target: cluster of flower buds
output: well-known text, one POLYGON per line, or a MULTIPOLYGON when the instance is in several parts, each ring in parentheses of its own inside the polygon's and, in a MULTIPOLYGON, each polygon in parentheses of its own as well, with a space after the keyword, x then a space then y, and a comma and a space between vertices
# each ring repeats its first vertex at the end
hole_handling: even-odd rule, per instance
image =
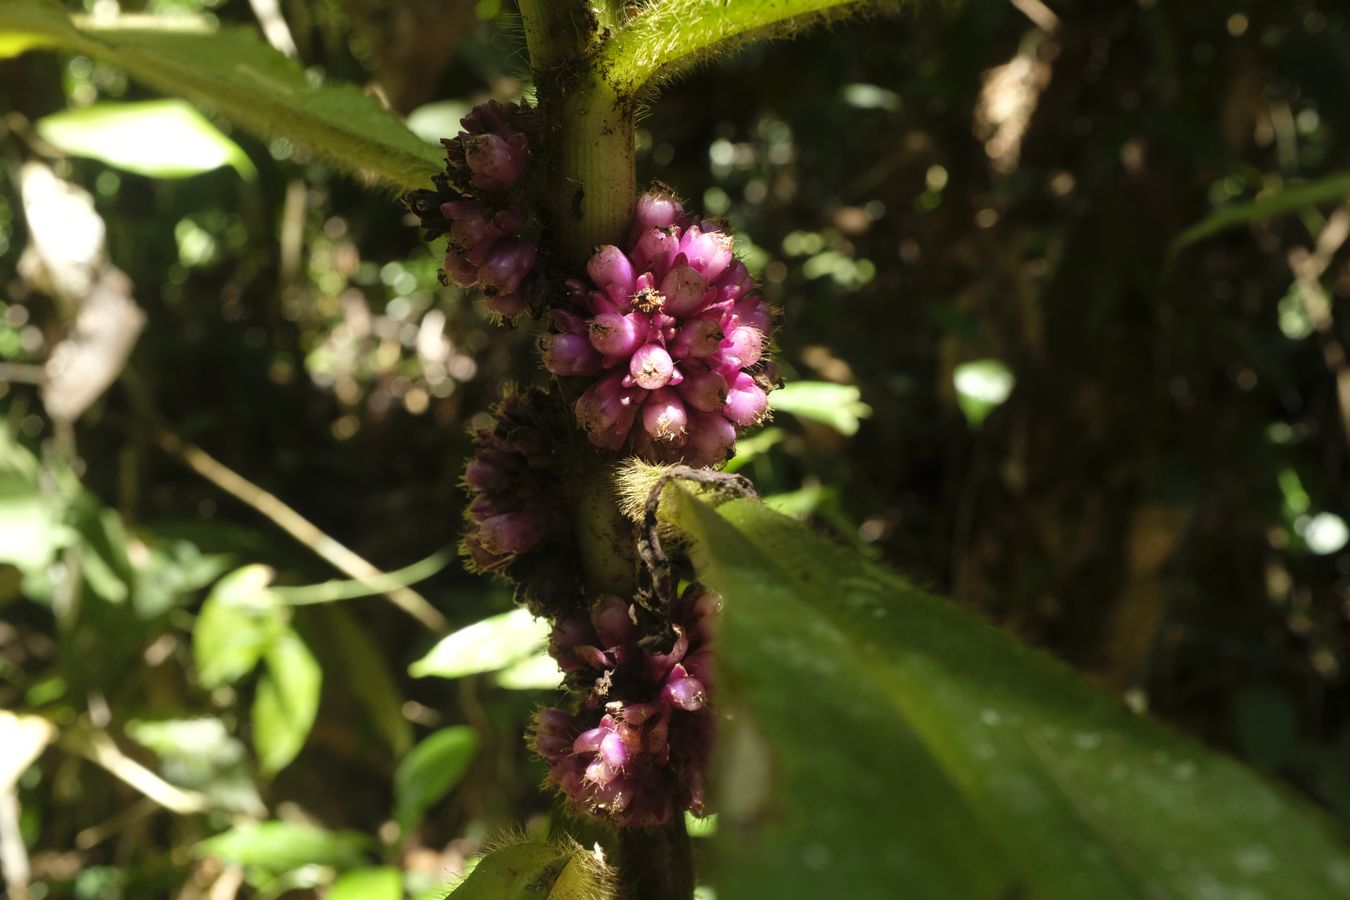
POLYGON ((770 307, 757 295, 747 267, 733 257, 733 238, 714 222, 687 219, 680 203, 665 192, 653 191, 640 196, 627 252, 610 244, 597 249, 586 264, 589 281, 569 281, 573 300, 583 314, 560 308, 552 310, 555 332, 546 339, 544 357, 548 371, 561 376, 600 376, 576 401, 574 413, 594 444, 608 450, 634 452, 651 462, 685 462, 697 466, 715 465, 732 454, 738 428, 759 422, 767 414, 767 392, 777 377, 765 358, 771 325, 770 307))
POLYGON ((587 619, 563 619, 556 624, 549 650, 566 675, 568 685, 584 696, 576 715, 557 709, 543 709, 535 716, 532 744, 549 766, 549 781, 578 809, 625 827, 652 827, 685 810, 703 815, 705 778, 715 723, 710 711, 712 632, 719 604, 717 596, 694 584, 669 606, 667 620, 640 625, 650 614, 616 596, 601 597, 587 619))
POLYGON ((446 171, 434 179, 436 190, 416 190, 405 200, 421 221, 429 241, 443 234, 449 238, 442 277, 464 288, 479 286, 490 310, 505 317, 513 317, 526 310, 521 288, 533 270, 537 254, 536 242, 524 234, 528 220, 523 194, 529 151, 524 119, 528 111, 517 105, 490 101, 476 107, 460 121, 464 129, 456 138, 443 140, 448 158, 446 171))
POLYGON ((570 534, 564 523, 555 521, 559 515, 556 487, 558 447, 543 424, 548 402, 541 390, 520 392, 508 390, 489 426, 477 429, 473 435, 477 450, 465 469, 464 482, 471 496, 467 514, 469 526, 461 547, 472 567, 483 572, 503 572, 520 556, 535 549, 555 532, 570 534))

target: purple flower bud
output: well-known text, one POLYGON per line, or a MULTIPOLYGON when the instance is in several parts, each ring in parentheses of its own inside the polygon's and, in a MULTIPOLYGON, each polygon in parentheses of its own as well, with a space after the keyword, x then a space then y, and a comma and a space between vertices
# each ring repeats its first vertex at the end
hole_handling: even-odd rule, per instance
POLYGON ((686 404, 696 410, 707 413, 721 412, 726 400, 728 388, 727 379, 719 372, 701 366, 690 368, 683 382, 679 387, 679 394, 686 404))
POLYGON ((594 348, 607 357, 626 357, 634 352, 645 338, 645 322, 639 313, 626 315, 615 312, 608 312, 597 315, 591 322, 589 328, 589 341, 594 348))
POLYGON ((692 267, 687 265, 675 265, 660 282, 660 290, 665 299, 662 305, 662 311, 671 316, 685 316, 691 314, 702 305, 704 296, 708 288, 708 281, 692 267))
POLYGON ((506 507, 498 500, 489 496, 478 496, 471 504, 469 508, 470 517, 475 521, 480 523, 489 518, 507 511, 506 507))
POLYGON ((544 361, 548 371, 556 375, 563 376, 588 375, 597 373, 601 367, 601 358, 588 340, 580 335, 568 333, 550 335, 546 340, 546 348, 544 352, 544 361))
POLYGON ((496 227, 492 210, 480 203, 473 201, 458 201, 444 204, 442 209, 451 223, 449 238, 452 246, 465 250, 474 247, 485 240, 503 237, 508 231, 496 227))
POLYGON ((767 396, 750 375, 743 372, 738 372, 730 385, 727 400, 723 410, 726 417, 736 424, 744 426, 752 424, 760 420, 766 412, 768 404, 767 396))
POLYGON ((595 285, 605 292, 616 303, 624 303, 634 293, 635 275, 630 259, 617 247, 612 245, 605 245, 598 248, 588 260, 587 271, 595 285))
POLYGON ((472 489, 479 492, 491 491, 498 486, 511 468, 509 460, 503 453, 487 450, 480 450, 469 462, 465 471, 465 482, 472 489))
POLYGON ((542 536, 542 526, 536 517, 527 513, 505 513, 488 518, 481 523, 479 530, 479 538, 487 549, 505 553, 522 553, 532 548, 542 536))
POLYGON ((608 647, 616 647, 628 641, 634 632, 634 625, 628 609, 628 605, 622 598, 612 595, 605 595, 597 603, 591 614, 592 625, 603 644, 608 647))
POLYGON ((537 253, 535 245, 518 238, 498 241, 480 268, 478 280, 484 292, 489 295, 515 293, 523 280, 533 268, 537 253))
POLYGON ((688 712, 695 712, 703 708, 707 699, 705 688, 698 679, 688 676, 683 666, 677 665, 672 671, 671 675, 663 691, 663 699, 677 707, 688 712))
POLYGON ((624 373, 615 372, 597 382, 584 392, 575 404, 574 411, 580 424, 590 435, 593 442, 608 449, 620 449, 637 414, 636 396, 634 390, 623 387, 624 373))
POLYGON ((652 390, 663 387, 670 382, 674 372, 674 363, 668 351, 660 345, 655 343, 642 346, 632 354, 629 367, 629 374, 633 383, 642 388, 652 390))
POLYGON ((612 733, 613 723, 607 716, 600 726, 583 732, 573 741, 572 749, 574 753, 581 754, 598 752, 606 736, 612 733), (610 723, 608 727, 604 724, 606 720, 610 723))
POLYGON ((469 135, 461 138, 466 163, 473 174, 471 180, 475 186, 488 190, 501 190, 519 180, 524 174, 528 160, 527 154, 509 141, 495 134, 469 135))
POLYGON ((756 328, 748 326, 738 326, 730 330, 722 345, 723 362, 727 365, 742 369, 755 365, 762 357, 764 340, 762 332, 756 328))
POLYGON ((653 190, 641 194, 636 202, 635 213, 635 228, 643 230, 653 228, 665 228, 679 223, 683 220, 684 212, 683 206, 671 195, 663 191, 653 190))
POLYGON ((599 748, 599 757, 610 770, 621 770, 628 759, 629 752, 622 738, 617 732, 611 731, 602 738, 599 748))
POLYGON ((669 389, 655 390, 644 404, 642 409, 644 429, 655 441, 676 442, 683 439, 688 422, 688 415, 684 405, 673 391, 669 389))
POLYGON ((449 280, 457 286, 463 288, 468 288, 476 284, 478 277, 478 267, 466 259, 462 254, 452 251, 447 251, 444 260, 444 271, 449 280))
POLYGON ((719 280, 719 300, 735 300, 751 293, 754 289, 753 279, 745 265, 740 260, 734 260, 719 280))
POLYGON ((525 312, 526 306, 523 298, 516 294, 498 294, 486 296, 484 300, 485 305, 489 311, 508 319, 514 318, 525 312))
POLYGON ((690 265, 697 269, 710 282, 715 281, 727 270, 734 258, 732 253, 733 241, 730 236, 719 231, 705 231, 697 225, 692 225, 685 231, 680 243, 679 251, 686 256, 690 265))

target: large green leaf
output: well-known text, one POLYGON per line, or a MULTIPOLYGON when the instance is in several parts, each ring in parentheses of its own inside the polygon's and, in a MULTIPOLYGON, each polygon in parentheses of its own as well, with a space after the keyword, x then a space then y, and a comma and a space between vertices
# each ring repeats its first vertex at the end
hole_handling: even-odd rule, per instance
POLYGON ((935 598, 754 501, 733 501, 716 510, 677 488, 670 488, 672 516, 691 539, 701 578, 722 594, 727 608, 719 634, 720 698, 728 718, 720 739, 720 817, 717 880, 720 898, 990 898, 1258 898, 1305 900, 1350 897, 1350 854, 1320 815, 1248 770, 1127 709, 1039 653, 1029 650, 949 602, 935 598))
POLYGON ((303 746, 316 718, 321 692, 322 670, 310 650, 295 632, 287 629, 276 638, 263 654, 268 669, 259 681, 251 712, 254 744, 263 774, 274 775, 291 762, 303 746))
POLYGON ((522 841, 497 848, 480 859, 469 876, 450 893, 457 900, 609 900, 613 895, 611 881, 603 863, 597 856, 578 846, 566 846, 534 841, 522 841))
POLYGON ((239 825, 196 845, 198 856, 209 856, 276 874, 303 866, 320 865, 348 868, 360 865, 364 859, 363 852, 370 842, 364 835, 349 831, 335 832, 311 825, 279 821, 239 825))
POLYGON ((112 166, 136 173, 161 178, 181 178, 229 165, 246 178, 253 178, 257 171, 241 148, 217 129, 193 106, 181 100, 168 99, 125 103, 97 103, 87 107, 69 109, 46 116, 34 124, 40 136, 66 153, 95 158, 112 166))
POLYGON ((395 819, 405 833, 419 822, 428 808, 441 799, 461 780, 477 752, 478 740, 476 732, 470 726, 452 726, 433 733, 415 746, 401 762, 395 774, 395 819))
POLYGON ((50 0, 0 0, 0 57, 36 48, 53 48, 89 56, 117 66, 154 89, 198 103, 266 138, 284 138, 303 144, 342 169, 402 189, 421 187, 444 165, 441 150, 417 137, 392 113, 352 85, 323 85, 293 62, 261 41, 252 30, 239 28, 208 29, 195 19, 191 28, 176 24, 178 20, 137 17, 70 18, 50 0))
POLYGON ((358 869, 348 872, 335 881, 326 894, 326 900, 403 900, 403 881, 401 872, 397 868, 385 867, 373 867, 358 869))

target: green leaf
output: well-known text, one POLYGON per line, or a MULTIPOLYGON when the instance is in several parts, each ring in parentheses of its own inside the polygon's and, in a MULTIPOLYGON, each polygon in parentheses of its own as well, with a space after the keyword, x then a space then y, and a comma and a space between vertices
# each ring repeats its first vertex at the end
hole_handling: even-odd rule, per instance
POLYGON ((532 841, 524 841, 498 848, 482 856, 466 879, 450 893, 457 900, 607 900, 613 896, 609 878, 602 862, 589 852, 575 845, 571 847, 532 841))
POLYGON ((550 629, 546 620, 534 618, 524 607, 493 616, 463 628, 441 639, 424 658, 410 665, 409 672, 415 677, 437 676, 445 678, 456 678, 478 673, 498 671, 533 656, 546 644, 550 629))
POLYGON ((198 615, 193 630, 193 644, 198 680, 207 690, 235 682, 253 669, 271 644, 286 628, 285 612, 267 590, 273 574, 267 566, 249 565, 222 577, 209 594, 198 615))
POLYGON ((370 842, 365 836, 351 831, 334 832, 312 825, 279 821, 240 825, 195 845, 197 855, 214 857, 223 861, 257 868, 270 873, 279 873, 310 865, 324 865, 344 869, 360 866, 364 861, 364 852, 370 842))
POLYGON ((230 735, 221 719, 203 717, 194 719, 134 720, 127 723, 125 730, 128 737, 157 755, 162 762, 160 770, 165 779, 176 785, 201 792, 211 799, 213 806, 259 818, 267 813, 248 770, 246 749, 239 740, 230 735))
POLYGON ((1350 896, 1350 855, 1320 816, 1249 770, 1137 715, 1043 655, 1026 648, 949 602, 935 598, 753 501, 733 501, 716 510, 673 487, 674 519, 693 541, 699 577, 723 595, 726 610, 719 631, 719 687, 726 720, 719 747, 718 896, 724 900, 767 897, 932 898, 1121 898, 1262 897, 1297 900, 1350 896))
POLYGON ((1013 373, 1000 361, 992 358, 973 361, 959 365, 953 370, 953 385, 956 392, 958 405, 971 425, 979 425, 991 412, 1005 401, 1010 394, 1015 383, 1013 373))
POLYGON ((556 661, 546 653, 541 653, 520 661, 497 673, 493 680, 500 687, 513 690, 557 690, 563 677, 556 661))
POLYGON ((478 736, 470 726, 453 726, 435 732, 415 746, 401 762, 395 774, 395 819, 406 833, 418 824, 426 811, 445 796, 461 779, 466 772, 478 749, 478 736))
POLYGON ((75 535, 61 523, 61 508, 44 494, 39 481, 39 465, 37 459, 11 436, 6 427, 0 426, 0 563, 11 563, 26 572, 44 570, 57 551, 68 544, 75 535))
POLYGON ((1335 203, 1350 197, 1350 173, 1342 173, 1306 183, 1283 188, 1260 200, 1222 207, 1186 230, 1173 241, 1172 253, 1224 230, 1257 220, 1276 216, 1325 203, 1335 203))
POLYGON ((770 408, 823 423, 847 437, 856 434, 860 426, 860 420, 871 415, 871 408, 860 400, 860 390, 855 386, 816 381, 797 381, 769 394, 770 408))
POLYGON ((41 137, 68 154, 93 158, 127 171, 158 178, 182 178, 230 165, 249 181, 256 177, 256 169, 241 148, 217 129, 193 106, 181 100, 156 100, 128 103, 100 103, 55 113, 36 121, 35 126, 41 137))
POLYGON ((333 883, 326 894, 326 900, 401 900, 403 893, 402 873, 397 869, 386 867, 373 867, 350 871, 344 874, 333 883))
POLYGON ((69 18, 49 0, 0 0, 0 55, 46 46, 82 54, 117 66, 154 89, 199 104, 265 138, 285 138, 308 147, 343 170, 401 189, 422 187, 444 166, 442 150, 418 138, 392 113, 352 85, 321 85, 312 75, 261 41, 251 28, 206 29, 197 19, 187 28, 174 19, 156 19, 148 26, 144 17, 69 18))
POLYGON ((252 708, 253 742, 264 774, 273 775, 290 763, 302 748, 316 718, 321 691, 322 671, 316 659, 298 635, 288 629, 277 636, 264 654, 268 670, 259 681, 252 708))

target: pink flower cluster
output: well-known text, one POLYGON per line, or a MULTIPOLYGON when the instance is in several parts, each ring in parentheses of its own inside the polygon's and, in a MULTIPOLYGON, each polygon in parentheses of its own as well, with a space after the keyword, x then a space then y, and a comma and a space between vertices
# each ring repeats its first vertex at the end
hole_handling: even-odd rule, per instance
POLYGON ((587 262, 588 281, 568 281, 577 311, 553 309, 554 332, 545 340, 544 359, 549 372, 562 376, 600 376, 574 404, 576 417, 595 445, 612 451, 631 451, 653 462, 684 462, 697 466, 715 465, 732 455, 738 428, 762 421, 774 375, 765 358, 772 322, 769 307, 757 294, 747 267, 733 257, 733 238, 716 223, 686 217, 682 205, 667 193, 653 191, 640 196, 627 252, 612 244, 598 248, 587 262))
POLYGON ((448 156, 447 171, 434 179, 438 190, 412 192, 406 201, 422 222, 428 241, 444 233, 449 238, 442 276, 463 288, 478 286, 485 296, 489 310, 510 318, 526 310, 520 288, 533 270, 537 255, 536 243, 522 234, 527 221, 523 199, 523 181, 529 158, 528 138, 522 126, 526 111, 517 105, 490 101, 476 107, 460 121, 464 129, 456 138, 443 140, 448 156))
POLYGON ((531 742, 549 766, 549 780, 576 808, 626 827, 652 827, 683 811, 704 812, 705 777, 714 732, 710 704, 712 631, 719 604, 715 595, 694 584, 669 607, 669 620, 644 630, 638 608, 613 595, 598 599, 587 619, 563 619, 555 626, 550 648, 572 687, 585 692, 580 711, 574 715, 558 709, 540 710, 535 719, 531 742), (654 652, 653 645, 669 647, 666 652, 654 652))

